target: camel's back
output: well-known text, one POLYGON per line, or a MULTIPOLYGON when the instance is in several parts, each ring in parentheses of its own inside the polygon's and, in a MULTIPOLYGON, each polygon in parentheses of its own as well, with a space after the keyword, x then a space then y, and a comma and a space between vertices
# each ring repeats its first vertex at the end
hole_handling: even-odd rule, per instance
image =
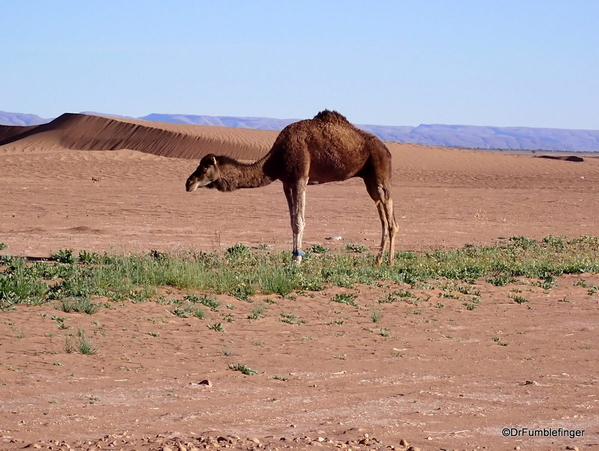
POLYGON ((311 184, 345 180, 355 176, 366 166, 374 153, 385 153, 390 155, 386 147, 378 138, 353 126, 345 117, 338 113, 325 110, 312 119, 304 120, 291 124, 281 131, 273 148, 279 155, 279 161, 286 169, 287 173, 296 171, 307 172, 311 184))

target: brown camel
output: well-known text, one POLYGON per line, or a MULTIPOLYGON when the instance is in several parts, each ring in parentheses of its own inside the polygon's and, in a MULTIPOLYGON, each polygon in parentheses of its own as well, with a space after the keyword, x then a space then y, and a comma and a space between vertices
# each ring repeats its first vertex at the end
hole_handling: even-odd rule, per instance
POLYGON ((398 228, 395 220, 391 195, 391 154, 383 142, 373 135, 356 128, 342 115, 334 111, 323 110, 312 119, 299 121, 289 125, 281 131, 269 153, 255 163, 245 164, 225 156, 206 155, 201 160, 198 167, 187 179, 186 188, 189 193, 199 187, 215 188, 227 192, 242 188, 253 188, 267 185, 278 179, 282 182, 289 209, 293 234, 293 260, 300 264, 303 254, 301 249, 305 220, 305 200, 306 186, 330 182, 341 181, 360 176, 364 181, 369 194, 376 204, 382 227, 381 248, 376 262, 381 265, 387 246, 389 250, 389 263, 393 265, 395 238, 398 228))

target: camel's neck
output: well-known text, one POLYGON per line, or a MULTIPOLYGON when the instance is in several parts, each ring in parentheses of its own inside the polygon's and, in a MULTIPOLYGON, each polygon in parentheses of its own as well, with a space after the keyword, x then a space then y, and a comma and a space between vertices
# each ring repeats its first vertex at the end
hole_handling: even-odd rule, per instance
POLYGON ((214 187, 221 191, 231 191, 243 188, 255 188, 265 186, 277 179, 266 173, 265 170, 266 157, 251 164, 242 163, 228 158, 218 163, 220 174, 220 178, 213 183, 214 187))

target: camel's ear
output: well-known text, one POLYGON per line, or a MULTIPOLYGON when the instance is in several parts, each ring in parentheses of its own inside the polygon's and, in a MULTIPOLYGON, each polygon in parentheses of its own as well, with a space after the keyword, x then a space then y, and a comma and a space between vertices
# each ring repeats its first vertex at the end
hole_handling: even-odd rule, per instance
POLYGON ((213 154, 208 154, 201 159, 200 163, 200 167, 207 168, 211 166, 216 166, 216 158, 213 154))

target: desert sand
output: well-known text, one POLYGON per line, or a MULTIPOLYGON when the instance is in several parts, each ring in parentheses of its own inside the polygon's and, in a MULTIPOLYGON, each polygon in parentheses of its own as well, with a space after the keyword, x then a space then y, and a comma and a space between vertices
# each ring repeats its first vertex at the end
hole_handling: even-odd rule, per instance
MULTIPOLYGON (((584 274, 559 278, 556 288, 525 287, 531 303, 521 306, 509 300, 510 289, 477 282, 482 301, 477 310, 466 312, 458 301, 446 301, 447 308, 419 312, 406 303, 384 305, 380 325, 390 336, 373 333, 370 315, 386 287, 355 287, 362 309, 330 303, 338 288, 276 300, 263 320, 247 320, 252 304, 219 294, 220 302, 233 305, 235 320, 220 334, 205 327, 218 317, 196 320, 174 316, 158 303, 129 303, 91 315, 61 314, 70 325, 91 331, 99 352, 93 356, 64 353, 64 334, 50 318, 58 313, 51 305, 0 312, 0 449, 40 448, 51 449, 184 449, 225 446, 235 449, 335 448, 376 449, 515 449, 599 449, 599 357, 598 348, 599 298, 574 282, 584 280, 586 286, 599 285, 599 275, 584 274), (502 437, 503 427, 585 429, 584 437, 502 437), (228 369, 229 363, 245 363, 261 372, 248 377, 228 369), (307 322, 298 326, 279 322, 278 314, 290 311, 307 322), (510 346, 500 346, 491 338, 500 336, 510 346), (211 388, 198 384, 208 378, 211 388)), ((102 252, 175 251, 181 249, 220 251, 239 242, 251 246, 265 244, 276 250, 289 249, 292 237, 281 183, 227 194, 205 189, 186 194, 184 184, 202 156, 211 152, 254 161, 269 150, 277 132, 202 126, 184 126, 69 113, 46 125, 30 127, 0 126, 0 241, 8 246, 3 253, 39 258, 65 248, 102 252)), ((499 238, 597 235, 599 161, 534 158, 529 154, 513 154, 387 143, 393 157, 393 194, 399 227, 398 250, 448 249, 471 244, 494 244, 499 238)), ((308 188, 304 245, 322 244, 337 250, 349 243, 361 243, 375 252, 381 231, 375 208, 360 179, 308 188)), ((184 295, 171 289, 166 295, 184 295)))

